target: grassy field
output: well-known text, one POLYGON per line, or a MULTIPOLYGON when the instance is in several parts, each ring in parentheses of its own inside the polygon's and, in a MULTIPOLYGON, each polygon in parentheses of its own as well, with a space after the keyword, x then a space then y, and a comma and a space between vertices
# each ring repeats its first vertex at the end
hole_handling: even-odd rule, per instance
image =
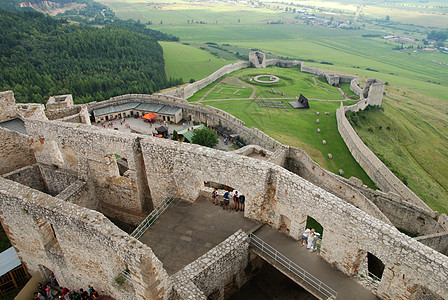
POLYGON ((207 95, 204 100, 223 99, 245 98, 249 98, 253 90, 252 88, 240 85, 229 84, 223 83, 219 83, 213 91, 207 95))
POLYGON ((257 88, 256 96, 263 98, 293 98, 302 94, 306 97, 309 98, 336 100, 343 100, 344 98, 336 88, 331 86, 326 83, 319 81, 319 86, 316 86, 313 79, 316 75, 302 72, 297 68, 290 68, 288 69, 276 67, 269 67, 265 69, 245 69, 231 73, 243 79, 247 83, 249 83, 257 88), (274 75, 280 78, 279 83, 269 84, 262 84, 248 80, 258 75, 264 75, 262 74, 274 75), (280 94, 274 94, 268 91, 273 88, 276 91, 284 93, 284 95, 280 94))
POLYGON ((440 212, 448 213, 448 204, 447 200, 448 190, 448 150, 448 125, 447 121, 448 109, 447 104, 435 99, 428 98, 423 102, 418 94, 412 91, 393 88, 387 88, 387 95, 383 103, 384 111, 370 111, 366 113, 367 118, 354 127, 363 140, 388 166, 394 172, 422 199, 432 208, 440 212))
POLYGON ((202 101, 203 106, 208 105, 222 109, 230 113, 245 122, 247 127, 254 126, 280 142, 287 144, 305 151, 324 168, 336 173, 340 169, 344 169, 344 177, 348 178, 354 176, 359 178, 370 187, 374 187, 373 183, 354 159, 351 155, 337 130, 335 110, 341 105, 337 102, 314 101, 310 100, 310 109, 301 110, 292 108, 286 100, 282 101, 287 110, 272 108, 261 107, 253 100, 224 100, 220 101, 202 101), (320 118, 320 124, 316 124, 316 118, 320 118), (328 153, 333 155, 332 159, 328 159, 328 153), (327 141, 327 145, 321 144, 324 139, 327 141), (322 129, 321 133, 316 132, 317 128, 322 129), (321 112, 318 117, 315 112, 321 112), (329 112, 329 115, 325 115, 324 112, 329 112))
POLYGON ((165 64, 166 72, 168 77, 178 78, 182 78, 184 82, 188 82, 190 79, 199 80, 208 76, 221 67, 234 61, 225 61, 220 59, 206 51, 204 51, 198 48, 175 42, 160 42, 164 52, 165 64))

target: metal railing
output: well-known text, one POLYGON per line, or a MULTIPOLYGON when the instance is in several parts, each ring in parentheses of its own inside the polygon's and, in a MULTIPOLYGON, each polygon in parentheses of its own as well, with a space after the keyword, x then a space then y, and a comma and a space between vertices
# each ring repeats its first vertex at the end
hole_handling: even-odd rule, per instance
POLYGON ((174 193, 167 197, 156 207, 154 209, 143 221, 131 234, 131 236, 137 239, 139 239, 149 228, 157 219, 168 207, 171 204, 177 195, 178 194, 174 193))
POLYGON ((255 235, 252 232, 249 236, 251 245, 255 247, 265 254, 271 258, 277 263, 285 268, 307 284, 319 292, 323 295, 328 299, 336 299, 337 295, 336 291, 321 281, 299 266, 260 238, 255 235))

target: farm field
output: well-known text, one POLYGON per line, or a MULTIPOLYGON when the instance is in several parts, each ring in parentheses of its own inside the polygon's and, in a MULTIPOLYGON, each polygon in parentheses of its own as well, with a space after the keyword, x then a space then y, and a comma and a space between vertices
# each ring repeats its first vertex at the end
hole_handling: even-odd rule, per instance
POLYGON ((182 78, 184 82, 188 82, 190 79, 199 80, 208 76, 223 66, 232 62, 233 61, 224 61, 206 51, 201 50, 198 48, 189 46, 174 42, 160 42, 164 52, 165 66, 166 72, 168 77, 177 78, 182 78), (188 60, 184 59, 188 56, 188 60))
POLYGON ((198 26, 158 27, 162 31, 173 34, 177 34, 184 40, 190 40, 195 37, 203 42, 229 43, 248 48, 256 48, 282 56, 305 60, 307 64, 323 68, 327 68, 344 73, 379 79, 392 85, 414 88, 424 88, 436 92, 436 96, 440 95, 439 99, 445 100, 443 91, 448 90, 448 55, 443 53, 407 52, 392 51, 393 45, 378 38, 361 38, 362 31, 349 31, 317 28, 314 32, 310 26, 296 24, 292 25, 283 25, 248 25, 236 26, 230 25, 202 27, 198 26), (334 64, 332 65, 319 65, 323 61, 334 64), (182 34, 184 30, 188 32, 186 38, 182 34), (265 33, 268 38, 263 38, 261 32, 265 33), (234 35, 228 33, 239 29, 234 35), (371 55, 373 50, 376 55, 371 55))

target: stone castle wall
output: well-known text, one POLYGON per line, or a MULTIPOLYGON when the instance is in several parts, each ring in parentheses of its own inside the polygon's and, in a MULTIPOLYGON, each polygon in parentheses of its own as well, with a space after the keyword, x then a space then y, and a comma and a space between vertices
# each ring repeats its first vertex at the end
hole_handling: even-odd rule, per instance
POLYGON ((289 150, 287 169, 295 173, 335 195, 347 201, 367 213, 388 224, 392 224, 390 220, 386 217, 376 205, 361 193, 346 183, 338 176, 325 170, 312 160, 304 151, 290 147, 289 150))
POLYGON ((324 238, 322 242, 322 254, 325 259, 349 275, 356 275, 368 251, 379 258, 387 265, 378 292, 384 299, 409 298, 410 291, 421 284, 440 295, 448 296, 448 290, 438 284, 438 280, 448 276, 448 270, 442 265, 448 262, 448 258, 433 250, 419 244, 401 233, 393 227, 355 208, 351 205, 296 175, 270 163, 204 148, 196 145, 184 144, 158 139, 145 139, 141 142, 145 164, 154 168, 148 176, 149 181, 158 177, 158 184, 150 187, 153 197, 163 199, 168 193, 168 187, 176 186, 180 197, 193 201, 204 187, 204 182, 214 182, 234 187, 246 196, 246 209, 245 216, 268 223, 277 228, 281 225, 281 219, 285 217, 291 220, 290 231, 291 236, 298 238, 304 229, 307 216, 314 217, 324 228, 324 238), (418 275, 414 272, 414 268, 424 268, 418 275), (395 274, 406 274, 405 279, 395 274), (425 274, 423 284, 421 274, 425 274))
POLYGON ((338 126, 338 130, 347 146, 355 159, 366 172, 369 176, 381 190, 393 192, 398 194, 408 201, 430 212, 432 210, 392 173, 387 167, 361 140, 345 116, 343 104, 341 106, 336 112, 338 126))
MULTIPOLYGON (((288 218, 291 222, 288 229, 292 237, 298 238, 304 229, 307 216, 311 216, 324 227, 321 255, 329 262, 350 276, 367 275, 363 262, 368 252, 378 257, 387 266, 377 292, 384 299, 409 298, 413 290, 421 285, 444 297, 448 297, 448 288, 439 283, 448 280, 448 258, 400 233, 393 227, 367 214, 319 187, 275 164, 204 147, 162 139, 114 132, 80 124, 33 120, 26 123, 28 132, 39 141, 53 140, 60 150, 64 147, 71 147, 72 151, 64 154, 64 162, 68 153, 77 159, 77 164, 70 163, 71 169, 78 169, 81 178, 85 172, 89 181, 98 181, 98 176, 108 177, 108 169, 101 169, 100 164, 108 165, 112 163, 102 160, 109 153, 118 153, 123 157, 130 153, 129 145, 141 156, 142 172, 138 176, 147 183, 149 195, 155 206, 175 190, 182 199, 194 201, 204 188, 206 181, 232 186, 246 196, 246 217, 265 222, 276 228, 280 227, 282 219, 288 218), (94 159, 96 164, 89 168, 94 159)), ((57 203, 52 212, 44 215, 49 218, 51 224, 56 223, 55 231, 61 248, 68 247, 72 238, 69 234, 69 227, 59 227, 58 219, 67 220, 63 215, 77 210, 72 208, 67 212, 50 196, 37 192, 37 198, 47 203, 57 203)), ((15 220, 19 220, 18 214, 23 212, 20 208, 26 206, 24 196, 21 202, 7 200, 8 205, 19 205, 15 210, 8 209, 14 216, 5 215, 3 223, 14 232, 11 239, 18 249, 29 248, 13 240, 25 237, 15 220)), ((65 258, 53 248, 47 261, 52 262, 50 268, 59 270, 57 276, 62 276, 62 269, 77 270, 76 264, 57 265, 53 262, 73 261, 75 257, 65 258)), ((85 259, 94 255, 103 256, 109 253, 103 249, 89 246, 81 255, 85 259)), ((6 186, 0 186, 0 190, 9 193, 7 199, 19 189, 18 183, 10 183, 6 186)), ((126 190, 116 188, 113 200, 120 206, 120 199, 129 197, 126 190)), ((94 285, 103 286, 111 280, 113 272, 109 271, 102 275, 103 285, 94 281, 94 285)), ((30 254, 23 256, 25 262, 37 259, 30 254)), ((93 241, 86 239, 76 241, 80 246, 93 241)), ((128 161, 131 166, 137 161, 128 156, 128 161)), ((70 232, 78 237, 76 226, 70 232)), ((135 198, 130 197, 130 202, 135 204, 135 198)), ((43 250, 34 249, 36 254, 43 250)), ((139 272, 129 267, 131 272, 139 272)), ((27 188, 22 191, 28 195, 27 188)), ((35 236, 39 241, 43 237, 35 236)))
POLYGON ((167 299, 172 286, 169 278, 161 263, 147 246, 129 236, 118 228, 101 214, 55 198, 12 181, 0 178, 0 198, 1 222, 17 252, 20 259, 26 266, 30 273, 44 272, 44 267, 54 272, 61 286, 65 286, 71 289, 77 289, 91 284, 98 290, 103 291, 117 299, 141 300, 148 299, 167 299), (114 280, 127 268, 130 272, 132 280, 121 287, 114 280))
POLYGON ((437 233, 429 235, 414 238, 418 241, 421 243, 426 245, 447 256, 448 256, 448 231, 444 231, 446 232, 437 233))
POLYGON ((232 295, 225 294, 226 285, 233 283, 233 278, 235 278, 235 288, 239 289, 243 285, 247 278, 247 276, 244 271, 248 264, 249 254, 249 246, 247 234, 240 230, 209 251, 208 252, 173 275, 173 286, 176 294, 182 296, 172 299, 191 299, 191 295, 196 295, 194 299, 208 299, 212 295, 213 299, 227 299, 232 295))
POLYGON ((141 156, 138 151, 137 135, 131 134, 125 134, 90 126, 83 126, 82 129, 76 130, 80 124, 66 123, 55 121, 27 120, 26 125, 28 133, 32 139, 32 145, 37 161, 43 165, 56 167, 61 170, 68 171, 75 170, 77 177, 82 180, 91 180, 94 186, 94 193, 98 201, 98 210, 111 218, 119 218, 128 223, 138 225, 153 207, 145 178, 141 156), (118 158, 127 159, 129 170, 121 175, 117 163, 118 158))
POLYGON ((0 92, 0 122, 6 121, 17 117, 18 115, 18 111, 15 102, 14 95, 12 91, 3 91, 5 92, 0 92))
POLYGON ((30 148, 30 141, 29 137, 23 134, 4 128, 0 127, 0 174, 4 174, 23 167, 29 165, 36 163, 36 160, 30 148))

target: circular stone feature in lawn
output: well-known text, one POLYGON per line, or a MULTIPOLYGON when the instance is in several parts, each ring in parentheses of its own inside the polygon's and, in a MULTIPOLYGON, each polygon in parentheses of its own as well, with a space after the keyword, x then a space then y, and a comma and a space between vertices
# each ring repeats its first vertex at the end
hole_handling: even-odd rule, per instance
POLYGON ((259 75, 254 77, 254 81, 258 83, 269 83, 267 84, 275 83, 279 82, 280 78, 276 76, 272 75, 259 75), (268 80, 260 80, 260 78, 265 78, 267 77, 270 79, 268 80))

